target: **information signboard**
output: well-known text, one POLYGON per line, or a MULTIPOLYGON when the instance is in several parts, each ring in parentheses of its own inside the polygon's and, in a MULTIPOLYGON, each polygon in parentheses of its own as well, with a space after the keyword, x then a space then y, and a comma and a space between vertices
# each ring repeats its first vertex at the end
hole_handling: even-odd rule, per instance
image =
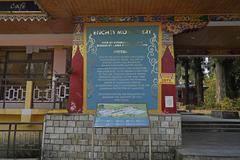
POLYGON ((94 127, 148 127, 149 125, 149 121, 146 104, 98 104, 97 108, 97 112, 95 118, 94 127))
POLYGON ((131 103, 146 104, 148 109, 157 109, 158 105, 158 50, 160 26, 158 24, 124 25, 109 25, 103 26, 94 26, 92 25, 86 26, 86 39, 87 43, 86 47, 87 53, 87 109, 96 109, 99 103, 105 103, 124 104, 131 103))

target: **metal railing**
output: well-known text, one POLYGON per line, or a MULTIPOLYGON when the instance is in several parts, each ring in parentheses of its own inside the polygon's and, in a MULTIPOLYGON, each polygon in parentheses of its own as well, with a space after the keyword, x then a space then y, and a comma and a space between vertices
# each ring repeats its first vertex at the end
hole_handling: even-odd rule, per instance
MULTIPOLYGON (((33 103, 32 108, 46 108, 61 109, 66 107, 66 103, 69 95, 69 82, 68 77, 65 76, 67 75, 57 75, 55 79, 53 80, 47 80, 39 79, 41 80, 33 79, 29 79, 34 82, 33 83, 33 93, 32 91, 33 97, 32 101, 33 103)), ((27 79, 23 80, 24 79, 3 79, 1 80, 0 81, 0 107, 5 108, 24 108, 24 104, 26 96, 26 83, 27 79), (19 81, 23 82, 17 84, 15 83, 19 81)))
POLYGON ((41 156, 41 145, 42 137, 43 123, 33 123, 35 122, 27 123, 18 122, 14 123, 2 122, 0 124, 0 158, 40 158, 41 156))

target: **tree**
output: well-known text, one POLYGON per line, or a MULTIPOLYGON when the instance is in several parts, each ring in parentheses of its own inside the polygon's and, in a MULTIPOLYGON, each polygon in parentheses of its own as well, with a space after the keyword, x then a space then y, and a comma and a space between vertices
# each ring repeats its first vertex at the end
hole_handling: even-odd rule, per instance
POLYGON ((180 76, 179 74, 179 70, 181 75, 182 74, 181 72, 182 68, 178 66, 177 71, 177 75, 178 77, 182 77, 183 80, 184 78, 185 90, 185 95, 186 95, 184 104, 188 105, 189 103, 189 83, 190 85, 189 76, 190 65, 189 62, 190 64, 190 59, 187 57, 181 57, 177 59, 177 64, 181 64, 179 65, 182 66, 184 70, 184 76, 180 76))
POLYGON ((204 102, 204 90, 203 85, 204 75, 202 65, 204 62, 203 63, 203 59, 202 57, 198 57, 193 59, 191 68, 193 69, 195 78, 196 94, 197 100, 197 104, 200 105, 204 102))
POLYGON ((224 63, 224 59, 222 58, 218 58, 215 60, 215 64, 216 80, 216 99, 217 103, 218 103, 226 97, 226 79, 224 63))

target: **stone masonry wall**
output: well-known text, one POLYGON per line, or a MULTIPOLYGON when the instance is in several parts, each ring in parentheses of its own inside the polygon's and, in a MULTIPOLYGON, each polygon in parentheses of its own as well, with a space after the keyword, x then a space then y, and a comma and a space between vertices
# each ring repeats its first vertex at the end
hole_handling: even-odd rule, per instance
MULTIPOLYGON (((66 160, 97 159, 111 160, 113 159, 117 160, 132 159, 132 160, 149 159, 149 128, 123 127, 125 128, 92 128, 93 124, 94 116, 85 114, 49 114, 45 116, 42 155, 42 159, 61 160, 66 160), (94 143, 92 146, 92 135, 94 135, 94 143)), ((152 159, 170 160, 174 159, 175 152, 175 148, 180 146, 182 141, 181 134, 181 118, 179 114, 162 114, 158 115, 150 115, 151 127, 150 131, 151 133, 151 149, 152 159)))

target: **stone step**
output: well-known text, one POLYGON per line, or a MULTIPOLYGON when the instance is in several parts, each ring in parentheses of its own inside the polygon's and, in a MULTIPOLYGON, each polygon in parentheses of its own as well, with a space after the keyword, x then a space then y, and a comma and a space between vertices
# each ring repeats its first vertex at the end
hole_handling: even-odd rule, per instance
POLYGON ((184 131, 188 131, 192 132, 197 131, 203 131, 220 132, 240 132, 240 122, 220 122, 202 121, 191 121, 184 122, 183 120, 182 125, 182 130, 184 131))
POLYGON ((178 149, 176 152, 176 156, 175 160, 240 160, 240 154, 238 150, 216 149, 196 149, 185 148, 181 149, 178 149))
POLYGON ((11 158, 0 158, 0 160, 40 160, 37 158, 13 158, 15 159, 11 158))

